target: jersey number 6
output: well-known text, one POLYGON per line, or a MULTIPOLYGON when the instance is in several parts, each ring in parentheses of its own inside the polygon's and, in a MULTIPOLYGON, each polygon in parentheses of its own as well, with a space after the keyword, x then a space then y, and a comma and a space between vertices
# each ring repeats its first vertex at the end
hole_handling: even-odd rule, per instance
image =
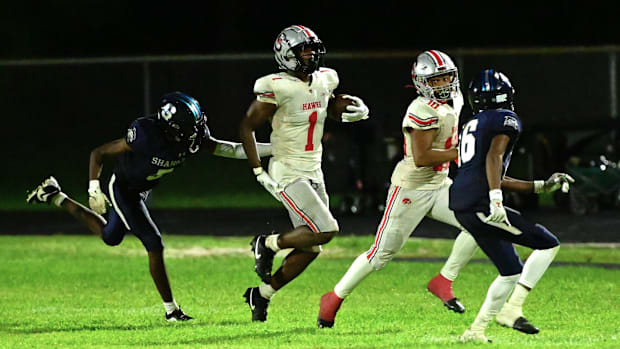
POLYGON ((474 119, 467 123, 462 133, 460 142, 458 158, 459 158, 459 167, 463 164, 469 161, 474 157, 475 153, 475 144, 476 140, 474 135, 472 133, 476 131, 478 120, 474 119))

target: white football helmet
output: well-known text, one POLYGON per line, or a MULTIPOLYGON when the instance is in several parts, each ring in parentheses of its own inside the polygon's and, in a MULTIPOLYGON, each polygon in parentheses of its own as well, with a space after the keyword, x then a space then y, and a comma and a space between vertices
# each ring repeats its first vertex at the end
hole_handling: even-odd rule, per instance
POLYGON ((309 28, 299 25, 293 25, 282 30, 275 41, 273 48, 275 54, 275 58, 280 68, 284 70, 298 71, 309 74, 318 69, 322 57, 326 52, 325 46, 315 33, 309 28), (304 49, 308 45, 313 47, 313 53, 312 57, 309 61, 305 62, 299 57, 299 52, 304 49))
POLYGON ((427 98, 442 101, 447 101, 456 97, 459 92, 459 88, 458 69, 448 55, 438 50, 430 50, 422 53, 418 56, 412 67, 412 80, 419 94, 427 98), (452 79, 451 83, 438 87, 431 87, 428 82, 430 78, 443 75, 451 73, 452 79))

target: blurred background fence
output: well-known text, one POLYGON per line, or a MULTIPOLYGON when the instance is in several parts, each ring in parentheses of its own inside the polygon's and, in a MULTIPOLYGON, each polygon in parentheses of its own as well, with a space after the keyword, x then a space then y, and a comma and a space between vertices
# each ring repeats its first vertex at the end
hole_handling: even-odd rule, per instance
MULTIPOLYGON (((1 210, 21 210, 27 208, 23 202, 24 191, 50 173, 55 174, 68 192, 84 200, 87 184, 89 152, 96 146, 124 135, 126 125, 135 118, 152 112, 164 92, 179 90, 196 97, 205 109, 212 136, 238 142, 238 125, 253 97, 252 90, 255 79, 277 70, 272 54, 238 54, 0 61, 3 135, 0 139, 3 169, 0 173, 1 210)), ((511 204, 521 209, 541 205, 557 205, 577 215, 620 206, 618 163, 618 100, 620 96, 617 63, 619 46, 587 47, 514 49, 463 49, 447 50, 459 67, 462 88, 466 91, 467 83, 477 70, 492 67, 505 72, 516 87, 516 109, 524 122, 525 130, 514 155, 509 174, 523 179, 546 178, 555 171, 568 171, 580 179, 572 194, 551 197, 511 196, 511 204)), ((371 111, 371 120, 356 125, 328 123, 324 140, 324 167, 329 191, 339 212, 360 213, 369 210, 380 210, 393 166, 402 156, 401 118, 416 92, 409 87, 411 65, 418 51, 406 52, 328 52, 326 65, 338 71, 341 82, 337 92, 354 94, 363 98, 371 111)), ((153 196, 152 206, 162 208, 214 207, 275 207, 280 206, 257 185, 245 161, 213 158, 203 154, 188 162, 186 166, 164 180, 153 196)), ((269 128, 265 127, 256 133, 259 140, 268 141, 269 128)))

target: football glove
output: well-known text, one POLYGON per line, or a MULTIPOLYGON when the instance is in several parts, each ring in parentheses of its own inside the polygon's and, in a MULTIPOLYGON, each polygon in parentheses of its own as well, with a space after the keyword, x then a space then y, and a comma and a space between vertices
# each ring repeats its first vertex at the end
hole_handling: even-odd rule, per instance
POLYGON ((511 225, 507 217, 507 213, 503 205, 503 195, 501 189, 496 189, 489 191, 490 207, 490 213, 485 222, 501 223, 505 223, 509 226, 511 225))
POLYGON ((356 122, 362 120, 369 119, 369 109, 359 97, 347 95, 343 95, 343 98, 350 99, 355 103, 352 105, 348 105, 345 109, 349 112, 344 112, 341 114, 342 122, 356 122))
POLYGON ((570 187, 570 184, 576 182, 570 175, 563 173, 555 173, 546 180, 547 181, 539 180, 534 181, 534 192, 538 194, 541 193, 550 193, 555 191, 561 188, 562 192, 567 193, 570 187))
POLYGON ((110 205, 109 200, 101 190, 99 180, 95 179, 96 180, 90 180, 89 183, 88 193, 89 195, 89 205, 92 210, 98 214, 101 215, 107 212, 107 206, 110 205))
POLYGON ((256 177, 256 180, 277 200, 280 201, 279 194, 285 189, 278 183, 265 171, 264 171, 262 167, 257 167, 252 169, 256 177))

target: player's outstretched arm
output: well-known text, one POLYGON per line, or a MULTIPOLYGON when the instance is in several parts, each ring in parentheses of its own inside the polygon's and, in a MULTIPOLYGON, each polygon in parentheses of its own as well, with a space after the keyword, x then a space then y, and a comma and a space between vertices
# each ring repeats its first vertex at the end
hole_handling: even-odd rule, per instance
POLYGON ((91 151, 89 165, 89 186, 88 190, 89 196, 89 205, 92 210, 99 214, 104 214, 107 210, 107 206, 109 202, 105 195, 100 188, 99 178, 103 167, 103 162, 104 158, 112 158, 126 152, 131 151, 131 147, 126 142, 125 138, 120 138, 102 145, 91 151))
MULTIPOLYGON (((238 159, 247 159, 247 156, 244 150, 243 144, 239 143, 215 139, 217 138, 210 137, 206 142, 206 148, 208 152, 216 156, 238 159)), ((256 143, 258 153, 260 157, 264 157, 271 156, 272 152, 271 143, 256 143)))
POLYGON ((513 178, 505 176, 501 183, 501 189, 510 191, 526 193, 530 193, 534 192, 534 181, 526 181, 513 178))
POLYGON ((530 193, 534 192, 538 194, 543 193, 551 193, 561 188, 562 192, 567 193, 569 190, 571 183, 574 183, 574 179, 570 175, 563 173, 555 173, 546 180, 524 181, 505 176, 502 182, 502 189, 519 192, 530 193))
POLYGON ((456 148, 446 149, 438 149, 432 148, 432 143, 438 130, 439 129, 419 130, 415 130, 411 128, 407 128, 412 137, 411 149, 416 166, 421 167, 431 167, 455 160, 458 154, 456 148))

